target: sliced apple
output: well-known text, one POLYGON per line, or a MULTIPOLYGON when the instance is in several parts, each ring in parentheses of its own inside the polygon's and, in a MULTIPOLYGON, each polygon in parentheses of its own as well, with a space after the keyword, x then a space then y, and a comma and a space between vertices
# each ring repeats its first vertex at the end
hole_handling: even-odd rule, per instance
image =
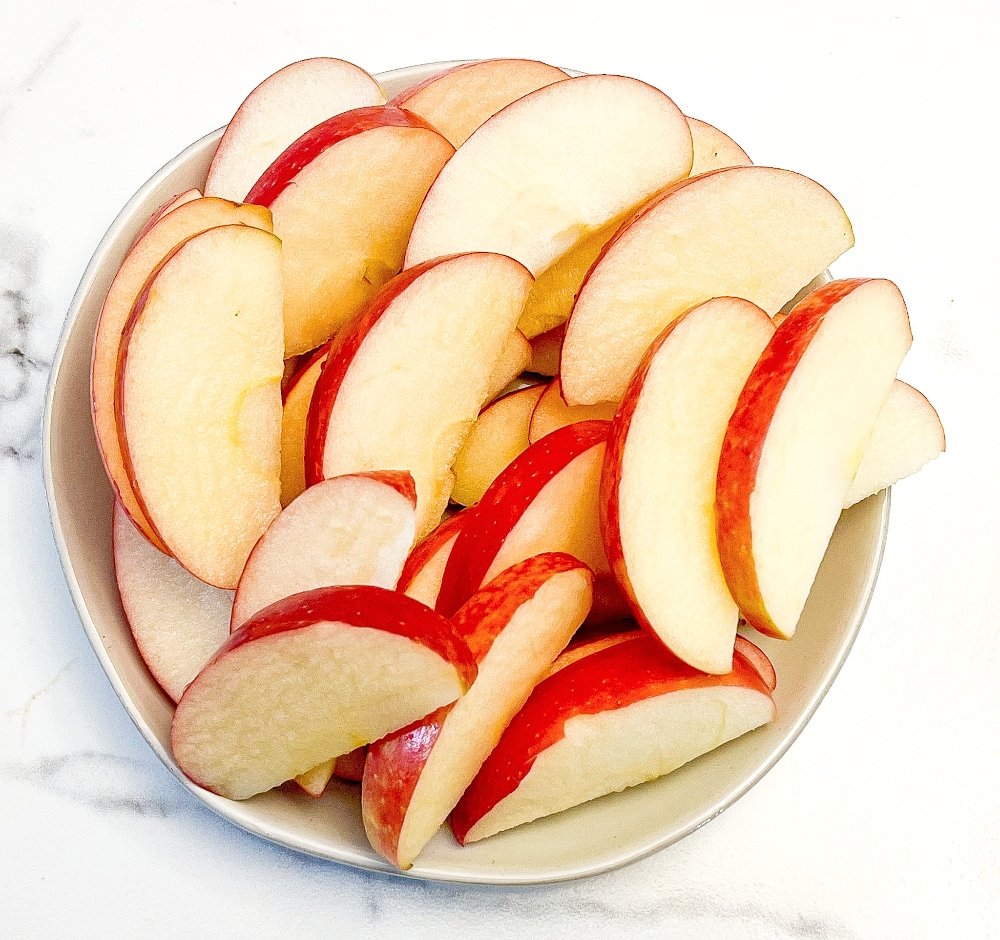
POLYGON ((504 344, 501 354, 490 375, 489 382, 488 400, 492 401, 507 389, 521 374, 529 365, 532 353, 531 344, 519 330, 515 330, 504 344))
POLYGON ((717 676, 701 673, 675 659, 653 636, 641 635, 597 650, 563 667, 541 682, 512 721, 451 815, 452 830, 460 843, 466 844, 617 791, 663 776, 705 753, 772 720, 775 710, 768 688, 740 653, 734 654, 732 672, 717 676))
POLYGON ((768 315, 747 300, 715 297, 674 320, 652 344, 632 378, 612 425, 602 480, 601 508, 604 542, 612 568, 637 620, 654 634, 682 661, 701 671, 718 674, 730 671, 739 614, 722 570, 716 538, 715 497, 719 458, 728 423, 748 377, 775 331, 768 315))
POLYGON ((301 364, 284 389, 281 437, 281 506, 286 506, 305 490, 305 442, 308 413, 314 390, 329 350, 329 342, 320 347, 301 364))
MULTIPOLYGON (((115 410, 123 463, 143 513, 159 538, 182 565, 202 580, 221 588, 235 587, 250 551, 279 510, 280 383, 282 368, 280 242, 274 235, 245 225, 224 225, 188 238, 159 265, 136 300, 123 331, 118 365, 115 410)), ((185 210, 184 206, 167 215, 166 220, 185 210)))
POLYGON ((428 533, 440 520, 454 484, 451 466, 488 393, 489 376, 516 324, 532 280, 527 270, 511 258, 486 252, 435 260, 408 271, 388 284, 360 316, 339 332, 315 389, 309 413, 306 444, 306 481, 311 484, 326 477, 355 472, 382 469, 408 470, 416 481, 419 538, 428 533))
POLYGON ((562 396, 560 380, 556 377, 545 388, 544 392, 540 397, 531 416, 528 437, 530 442, 534 443, 553 431, 577 422, 588 420, 611 420, 615 415, 618 405, 609 402, 592 405, 568 406, 562 396))
POLYGON ((300 136, 322 122, 351 109, 385 104, 386 96, 376 80, 364 70, 341 59, 318 57, 296 62, 284 67, 257 85, 235 113, 221 139, 208 171, 205 188, 206 194, 243 201, 253 185, 277 157, 300 136))
POLYGON ((535 385, 512 392, 493 402, 481 412, 455 459, 453 467, 455 482, 451 497, 454 502, 464 506, 470 506, 478 502, 496 477, 529 445, 528 431, 534 410, 546 387, 542 385, 535 385))
POLYGON ((171 730, 172 751, 181 770, 198 785, 234 800, 251 797, 396 730, 459 698, 475 677, 477 666, 467 646, 448 622, 423 605, 399 593, 371 586, 323 588, 291 597, 268 608, 235 632, 189 686, 178 704, 171 730))
POLYGON ((443 521, 415 547, 404 566, 398 582, 397 589, 431 607, 436 605, 444 570, 461 528, 468 517, 468 510, 461 510, 443 521))
POLYGON ((397 95, 390 103, 416 113, 434 127, 458 149, 478 127, 503 108, 530 92, 568 78, 567 72, 541 62, 521 59, 491 59, 456 66, 435 75, 397 95))
POLYGON ((734 651, 739 654, 754 668, 770 692, 774 691, 777 685, 777 677, 772 663, 763 650, 744 636, 737 634, 734 647, 734 651))
POLYGON ((228 637, 232 593, 209 586, 195 578, 175 560, 155 548, 136 528, 120 503, 116 501, 113 517, 112 534, 114 568, 123 608, 137 647, 152 676, 174 702, 179 700, 185 688, 228 637))
POLYGON ((417 116, 392 107, 368 107, 345 112, 307 131, 273 161, 247 195, 247 201, 269 207, 273 215, 275 233, 282 239, 286 355, 301 354, 322 344, 355 315, 400 268, 414 218, 433 180, 454 151, 450 144, 417 116))
POLYGON ((936 410, 922 393, 900 380, 895 380, 877 417, 871 434, 865 446, 864 455, 848 490, 844 503, 845 508, 883 489, 916 472, 945 451, 945 432, 936 410))
POLYGON ((694 157, 690 176, 694 177, 704 173, 727 167, 752 165, 752 161, 741 147, 730 137, 714 126, 698 119, 687 117, 692 136, 694 157))
POLYGON ((692 159, 691 136, 685 118, 667 96, 643 82, 619 76, 592 75, 563 80, 523 96, 485 122, 465 143, 436 179, 419 211, 406 252, 407 268, 435 257, 461 251, 493 251, 517 258, 537 276, 587 235, 607 225, 625 211, 689 172, 692 159))
POLYGON ((877 417, 912 339, 905 304, 896 286, 889 281, 856 279, 830 282, 804 298, 778 328, 747 381, 730 420, 722 447, 717 477, 716 522, 721 564, 729 587, 747 624, 768 635, 784 638, 792 636, 877 417))
POLYGON ((295 777, 295 782, 305 793, 314 798, 318 798, 323 795, 330 780, 334 776, 334 772, 337 761, 333 760, 328 760, 295 777))
POLYGON ((530 340, 532 351, 531 360, 526 371, 541 375, 552 377, 558 374, 563 339, 565 331, 565 325, 561 325, 534 337, 530 340))
POLYGON ((510 722, 584 619, 590 606, 592 574, 584 565, 568 555, 553 553, 530 558, 508 569, 470 599, 452 619, 456 629, 468 643, 480 666, 476 679, 463 697, 419 722, 370 746, 362 787, 362 812, 366 832, 374 848, 400 869, 407 869, 446 819, 510 722))
POLYGON ((186 203, 202 197, 202 192, 196 188, 192 188, 169 198, 157 207, 134 237, 129 247, 129 251, 157 224, 164 215, 186 203))
POLYGON ((233 631, 270 604, 297 593, 321 587, 353 584, 395 588, 401 571, 415 538, 416 495, 412 479, 407 472, 384 471, 335 477, 319 483, 302 493, 276 517, 250 553, 235 593, 231 622, 233 631))
POLYGON ((564 398, 570 404, 591 404, 603 401, 619 401, 644 352, 667 324, 690 308, 714 296, 743 296, 772 315, 854 243, 850 222, 837 200, 818 184, 791 171, 753 166, 722 169, 681 183, 657 197, 619 230, 587 277, 574 306, 563 345, 560 374, 564 398))
POLYGON ((192 236, 217 226, 240 223, 267 231, 271 231, 271 219, 267 210, 254 206, 239 206, 226 200, 211 198, 188 198, 183 194, 165 207, 129 251, 111 284, 100 315, 94 341, 91 372, 91 397, 93 421, 99 449, 110 481, 126 512, 143 533, 162 550, 168 550, 154 534, 154 528, 143 512, 129 482, 119 442, 115 408, 116 373, 123 332, 134 304, 151 274, 177 246, 192 236))

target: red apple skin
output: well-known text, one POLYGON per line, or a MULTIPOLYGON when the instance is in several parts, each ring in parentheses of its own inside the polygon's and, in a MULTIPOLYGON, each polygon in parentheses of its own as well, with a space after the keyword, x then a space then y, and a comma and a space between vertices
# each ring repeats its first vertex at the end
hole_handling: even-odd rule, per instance
POLYGON ((621 708, 639 701, 680 690, 720 686, 739 686, 770 694, 756 670, 738 653, 734 654, 733 672, 716 676, 702 673, 683 663, 667 651, 659 641, 643 632, 633 638, 603 646, 551 674, 537 686, 525 705, 512 722, 451 815, 451 825, 456 839, 462 844, 473 825, 502 800, 516 790, 540 754, 563 737, 566 721, 577 715, 590 715, 621 708))
POLYGON ((745 659, 757 672, 772 693, 777 685, 777 677, 773 665, 765 653, 756 644, 738 633, 735 640, 735 651, 742 655, 745 659))
POLYGON ((767 432, 788 382, 830 309, 869 279, 860 278, 829 282, 807 296, 778 327, 754 368, 739 397, 724 438, 717 475, 716 508, 717 539, 722 570, 742 616, 750 626, 767 636, 785 638, 772 620, 761 595, 754 562, 750 510, 758 468, 767 432))
POLYGON ((471 513, 455 544, 445 570, 436 609, 446 616, 452 616, 477 590, 510 531, 547 483, 573 459, 591 448, 605 442, 610 424, 605 421, 584 421, 561 428, 536 442, 514 460, 494 481, 471 513))
POLYGON ((333 772, 334 776, 350 782, 359 783, 362 779, 368 750, 367 746, 362 746, 336 759, 333 772))
POLYGON ((415 114, 390 106, 369 106, 351 110, 335 116, 306 132, 280 154, 252 188, 244 201, 269 208, 277 197, 292 183, 299 172, 327 149, 357 134, 384 127, 434 129, 415 114))
POLYGON ((447 543, 457 536, 469 515, 470 509, 462 509, 442 522, 428 535, 415 546, 404 565, 397 586, 398 591, 405 592, 416 577, 447 543))

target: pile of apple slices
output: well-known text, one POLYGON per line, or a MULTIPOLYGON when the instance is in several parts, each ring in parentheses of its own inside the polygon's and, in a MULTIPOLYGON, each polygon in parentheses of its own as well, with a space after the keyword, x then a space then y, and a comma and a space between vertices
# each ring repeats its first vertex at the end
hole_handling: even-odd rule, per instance
POLYGON ((143 227, 110 287, 95 336, 91 386, 95 433, 115 496, 113 555, 124 610, 143 660, 176 707, 171 734, 175 760, 194 783, 241 800, 291 781, 318 797, 333 775, 361 782, 360 809, 373 848, 406 869, 445 822, 463 845, 664 774, 773 719, 776 677, 766 654, 737 631, 740 622, 771 637, 791 638, 841 510, 917 470, 945 448, 940 420, 924 396, 895 377, 912 339, 904 301, 892 282, 870 278, 823 282, 824 272, 855 240, 845 210, 824 187, 790 170, 757 167, 725 133, 683 114, 663 92, 630 77, 570 75, 538 61, 494 60, 451 68, 389 100, 373 77, 340 59, 310 59, 284 68, 253 90, 225 130, 203 187, 172 198, 143 227))

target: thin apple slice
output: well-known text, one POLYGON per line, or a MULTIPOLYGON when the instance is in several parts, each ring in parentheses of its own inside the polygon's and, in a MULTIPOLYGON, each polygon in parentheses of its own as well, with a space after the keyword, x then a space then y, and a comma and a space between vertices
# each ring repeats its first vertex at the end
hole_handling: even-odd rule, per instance
POLYGON ((232 610, 231 630, 235 630, 266 606, 292 595, 322 587, 342 585, 369 585, 394 589, 415 537, 416 494, 411 476, 405 472, 383 471, 341 476, 322 481, 301 494, 276 517, 250 553, 237 587, 232 610))
POLYGON ((336 760, 328 760, 295 777, 294 780, 303 791, 313 798, 318 798, 323 795, 330 780, 334 774, 336 760))
POLYGON ((694 177, 714 170, 731 167, 752 165, 752 161, 741 147, 730 137, 714 126, 698 119, 687 117, 692 136, 694 157, 690 176, 694 177))
POLYGON ((404 566, 398 582, 397 589, 433 608, 436 604, 446 564, 462 526, 468 518, 470 511, 463 509, 443 521, 415 547, 404 566))
POLYGON ((476 679, 462 698, 419 722, 370 746, 362 787, 362 812, 366 832, 374 848, 400 869, 408 869, 451 812, 508 725, 584 619, 590 606, 592 572, 568 555, 553 553, 530 558, 508 569, 470 599, 452 620, 457 631, 469 644, 479 668, 476 679))
POLYGON ((641 635, 597 650, 563 667, 541 682, 512 721, 451 815, 452 830, 460 843, 466 844, 617 791, 663 776, 705 753, 772 720, 775 708, 768 689, 754 668, 738 653, 734 654, 732 672, 717 676, 701 673, 675 659, 653 636, 641 635))
POLYGON ((129 247, 129 251, 168 213, 174 209, 203 196, 202 192, 195 187, 175 195, 165 201, 157 207, 134 237, 129 247))
POLYGON ((554 661, 546 677, 552 675, 575 662, 600 650, 646 635, 643 630, 636 628, 634 621, 622 621, 609 626, 613 628, 605 631, 580 637, 580 633, 588 628, 582 628, 574 639, 554 661))
POLYGON ((144 534, 163 551, 168 551, 155 534, 153 526, 143 512, 129 482, 120 447, 115 409, 116 377, 122 335, 133 307, 149 277, 172 251, 193 235, 221 225, 241 223, 266 231, 272 230, 269 211, 256 206, 240 206, 225 200, 213 198, 188 198, 183 194, 165 207, 129 251, 111 284, 100 315, 94 341, 91 371, 91 398, 94 427, 101 456, 111 483, 126 512, 144 534))
POLYGON ((494 401, 481 412, 455 459, 453 469, 456 481, 450 499, 463 506, 471 506, 478 502, 497 476, 521 453, 529 446, 528 429, 536 406, 545 389, 545 385, 534 385, 512 392, 494 401))
POLYGON ((529 365, 532 353, 531 344, 519 330, 515 330, 504 344, 501 354, 490 374, 487 400, 492 401, 504 392, 521 374, 529 365))
POLYGON ((329 476, 378 469, 408 470, 416 481, 419 538, 433 529, 446 507, 454 481, 451 466, 488 393, 488 377, 515 327, 532 279, 527 270, 511 258, 486 252, 435 260, 405 272, 388 284, 359 317, 339 332, 314 392, 308 418, 306 449, 306 479, 309 485, 329 476))
POLYGON ((280 383, 282 368, 280 242, 274 235, 245 225, 224 225, 188 238, 160 264, 136 300, 123 333, 118 365, 115 410, 124 465, 142 510, 157 535, 181 564, 202 580, 221 588, 235 587, 251 549, 279 510, 280 383))
POLYGON ((641 358, 658 334, 677 316, 713 296, 743 296, 772 315, 854 243, 850 222, 837 200, 817 183, 791 171, 754 166, 718 170, 680 183, 654 199, 619 230, 589 273, 574 306, 563 345, 560 374, 564 396, 569 404, 591 404, 603 401, 619 401, 641 358))
POLYGON ((253 185, 277 157, 300 136, 315 126, 343 112, 361 107, 383 105, 386 100, 385 93, 373 77, 355 65, 336 58, 316 57, 287 65, 258 84, 235 113, 221 139, 208 171, 205 188, 206 194, 243 201, 253 185))
POLYGON ((604 542, 612 568, 637 620, 654 633, 680 660, 704 672, 718 674, 730 671, 739 614, 722 570, 716 538, 715 497, 719 458, 728 423, 748 377, 775 331, 768 315, 747 300, 715 297, 674 320, 650 347, 632 378, 612 425, 602 480, 601 510, 604 542))
POLYGON ((415 115, 392 107, 368 107, 338 115, 306 132, 273 161, 248 194, 246 201, 269 207, 273 215, 275 232, 282 240, 286 356, 301 353, 319 346, 351 319, 402 266, 403 255, 416 214, 433 180, 454 151, 449 143, 415 115))
POLYGON ((879 412, 888 395, 896 372, 912 340, 905 304, 896 286, 889 281, 854 279, 827 283, 801 301, 776 331, 746 383, 727 428, 718 467, 716 509, 718 544, 723 573, 747 624, 768 635, 786 639, 793 634, 879 412))
POLYGON ((777 685, 777 676, 772 663, 762 649, 744 636, 737 634, 734 646, 734 651, 742 656, 754 669, 760 677, 769 691, 773 693, 777 685))
POLYGON ((468 647, 444 618, 402 594, 367 585, 320 589, 291 597, 266 609, 234 633, 185 691, 172 720, 171 739, 174 756, 183 772, 198 785, 231 799, 244 799, 274 787, 323 763, 385 736, 461 696, 474 679, 477 667, 468 647))
POLYGON ((563 324, 537 336, 531 339, 532 355, 527 371, 540 375, 553 377, 558 374, 563 339, 565 332, 565 325, 563 324))
POLYGON ((281 502, 283 507, 288 505, 305 490, 305 443, 308 413, 315 387, 329 351, 330 343, 320 347, 301 364, 284 389, 281 437, 281 502))
POLYGON ((195 578, 175 560, 155 548, 134 525, 120 503, 116 501, 113 515, 112 538, 115 573, 123 608, 137 647, 152 676, 174 702, 179 700, 185 688, 228 637, 233 593, 209 586, 195 578))
POLYGON ((864 455, 848 490, 844 503, 845 508, 892 485, 917 471, 944 452, 946 446, 944 429, 935 409, 923 394, 911 386, 897 379, 893 384, 876 420, 871 434, 865 446, 864 455))
POLYGON ((448 253, 467 251, 493 251, 515 257, 537 276, 584 238, 658 190, 687 175, 692 161, 691 137, 685 118, 667 96, 643 82, 619 76, 591 75, 559 81, 520 98, 485 122, 464 144, 435 180, 418 214, 406 252, 406 268, 448 253))
POLYGON ((435 75, 397 95, 390 103, 416 113, 434 127, 458 149, 478 127, 499 111, 530 92, 568 78, 567 72, 541 62, 521 59, 491 59, 456 66, 435 75))
POLYGON ((615 415, 618 405, 609 402, 592 405, 568 406, 563 398, 559 378, 555 377, 548 385, 539 399, 531 417, 528 436, 530 442, 534 443, 551 432, 574 423, 587 420, 611 420, 615 415))

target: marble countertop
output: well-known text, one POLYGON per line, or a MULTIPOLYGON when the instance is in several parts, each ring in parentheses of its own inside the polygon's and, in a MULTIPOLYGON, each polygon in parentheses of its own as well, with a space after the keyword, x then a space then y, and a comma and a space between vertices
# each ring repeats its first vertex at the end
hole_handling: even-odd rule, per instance
POLYGON ((983 3, 952 3, 946 17, 903 4, 846 3, 819 23, 805 4, 714 4, 645 23, 647 5, 626 0, 577 22, 583 4, 508 1, 492 13, 449 0, 418 5, 376 3, 345 11, 330 3, 135 3, 65 1, 2 7, 0 73, 0 591, 6 647, 0 659, 0 918, 5 936, 315 935, 376 929, 379 935, 741 937, 920 937, 1000 935, 999 693, 1000 491, 996 484, 1000 338, 994 286, 998 229, 996 10, 983 3), (948 455, 895 490, 885 563, 862 633, 837 683, 805 732, 774 770, 732 809, 676 846, 617 872, 556 887, 517 890, 422 884, 362 873, 290 853, 233 828, 190 798, 159 763, 126 717, 85 638, 58 565, 41 480, 39 422, 48 368, 71 296, 93 248, 128 197, 163 161, 225 120, 256 81, 288 61, 316 54, 340 55, 373 71, 461 57, 523 55, 585 70, 632 73, 663 88, 689 113, 723 126, 762 164, 789 166, 823 181, 849 209, 859 242, 834 273, 887 276, 899 283, 909 302, 916 341, 901 375, 930 395, 950 437, 948 455))

